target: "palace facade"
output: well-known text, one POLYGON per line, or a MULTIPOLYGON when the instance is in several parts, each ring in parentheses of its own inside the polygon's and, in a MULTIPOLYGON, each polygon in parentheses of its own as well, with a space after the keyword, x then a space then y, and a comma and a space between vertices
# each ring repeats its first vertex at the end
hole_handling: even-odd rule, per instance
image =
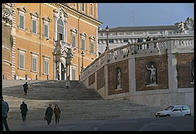
POLYGON ((100 29, 99 32, 98 48, 98 52, 101 53, 105 52, 107 42, 108 42, 109 48, 110 49, 111 49, 127 45, 127 43, 130 43, 145 42, 147 39, 148 36, 150 40, 155 39, 171 38, 176 37, 193 36, 194 34, 194 21, 192 18, 188 17, 184 22, 180 22, 173 25, 152 26, 147 26, 127 27, 119 27, 109 28, 108 31, 108 33, 106 29, 100 29), (107 36, 107 32, 108 34, 108 39, 107 36))
POLYGON ((13 38, 12 57, 12 78, 15 79, 38 80, 63 80, 67 79, 75 80, 79 79, 79 75, 82 69, 91 63, 97 56, 98 32, 98 28, 101 23, 98 19, 97 8, 97 3, 16 3, 11 5, 14 11, 12 15, 13 15, 12 29, 14 29, 12 34, 13 38))

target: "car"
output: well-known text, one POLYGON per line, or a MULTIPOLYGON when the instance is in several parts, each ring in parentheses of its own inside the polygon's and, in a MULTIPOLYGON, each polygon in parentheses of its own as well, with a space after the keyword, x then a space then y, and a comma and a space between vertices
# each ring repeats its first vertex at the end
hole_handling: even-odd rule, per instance
POLYGON ((191 116, 191 111, 189 107, 190 106, 184 105, 172 105, 163 110, 155 113, 155 117, 159 117, 174 116, 191 116))

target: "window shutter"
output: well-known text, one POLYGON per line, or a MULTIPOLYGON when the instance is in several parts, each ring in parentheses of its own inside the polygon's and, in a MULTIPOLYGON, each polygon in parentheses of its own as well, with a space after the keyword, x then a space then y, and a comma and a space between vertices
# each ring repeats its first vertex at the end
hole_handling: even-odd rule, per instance
POLYGON ((32 20, 32 32, 35 33, 36 33, 36 21, 34 20, 32 20))
POLYGON ((48 25, 44 25, 44 36, 47 37, 48 37, 48 25))
POLYGON ((20 63, 19 67, 22 68, 24 68, 24 55, 21 55, 20 53, 20 63))
POLYGON ((91 41, 90 53, 93 54, 94 52, 94 45, 91 41))
POLYGON ((75 37, 76 36, 72 35, 72 46, 75 47, 76 46, 75 37))
POLYGON ((82 39, 82 48, 80 49, 85 50, 85 41, 86 40, 82 39))
POLYGON ((21 29, 24 29, 24 16, 20 15, 20 24, 19 25, 21 29))

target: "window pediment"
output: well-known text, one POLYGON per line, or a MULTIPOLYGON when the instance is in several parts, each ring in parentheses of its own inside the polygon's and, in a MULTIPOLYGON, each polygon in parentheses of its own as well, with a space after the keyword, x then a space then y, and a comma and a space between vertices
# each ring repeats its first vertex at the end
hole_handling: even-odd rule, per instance
POLYGON ((95 41, 95 36, 90 36, 89 39, 95 41))
POLYGON ((70 31, 74 33, 77 33, 77 29, 73 28, 70 30, 70 31))
POLYGON ((68 18, 68 15, 61 7, 60 12, 60 16, 64 15, 63 16, 63 17, 68 18))
POLYGON ((55 17, 59 17, 64 19, 68 18, 68 14, 66 13, 64 9, 60 8, 61 9, 54 9, 53 11, 55 15, 55 17))
POLYGON ((33 17, 39 18, 39 14, 36 12, 32 13, 29 14, 33 17))
POLYGON ((47 17, 43 17, 42 19, 47 22, 50 22, 51 20, 48 16, 47 17))
POLYGON ((87 35, 87 34, 83 32, 84 33, 80 33, 81 36, 86 37, 87 35))
POLYGON ((17 10, 20 12, 26 13, 27 11, 25 7, 23 5, 22 7, 18 7, 17 10))

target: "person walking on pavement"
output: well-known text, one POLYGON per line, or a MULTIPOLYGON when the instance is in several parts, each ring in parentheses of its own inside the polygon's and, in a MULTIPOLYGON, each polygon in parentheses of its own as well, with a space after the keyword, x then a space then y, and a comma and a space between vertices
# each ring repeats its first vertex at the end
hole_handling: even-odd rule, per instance
POLYGON ((58 124, 59 124, 60 115, 61 111, 57 104, 55 104, 54 112, 55 116, 55 123, 58 124))
POLYGON ((24 100, 20 106, 21 114, 23 122, 26 120, 26 116, 28 109, 27 104, 25 104, 24 100))
POLYGON ((3 96, 2 99, 2 129, 3 131, 5 126, 6 131, 10 131, 9 126, 8 128, 7 120, 9 108, 9 106, 7 102, 3 100, 3 96))
POLYGON ((47 121, 48 126, 51 122, 51 121, 53 114, 53 109, 51 108, 51 104, 49 104, 49 108, 48 106, 45 113, 45 115, 44 119, 47 120, 47 121))
POLYGON ((28 86, 27 81, 23 86, 25 95, 27 95, 28 86))

